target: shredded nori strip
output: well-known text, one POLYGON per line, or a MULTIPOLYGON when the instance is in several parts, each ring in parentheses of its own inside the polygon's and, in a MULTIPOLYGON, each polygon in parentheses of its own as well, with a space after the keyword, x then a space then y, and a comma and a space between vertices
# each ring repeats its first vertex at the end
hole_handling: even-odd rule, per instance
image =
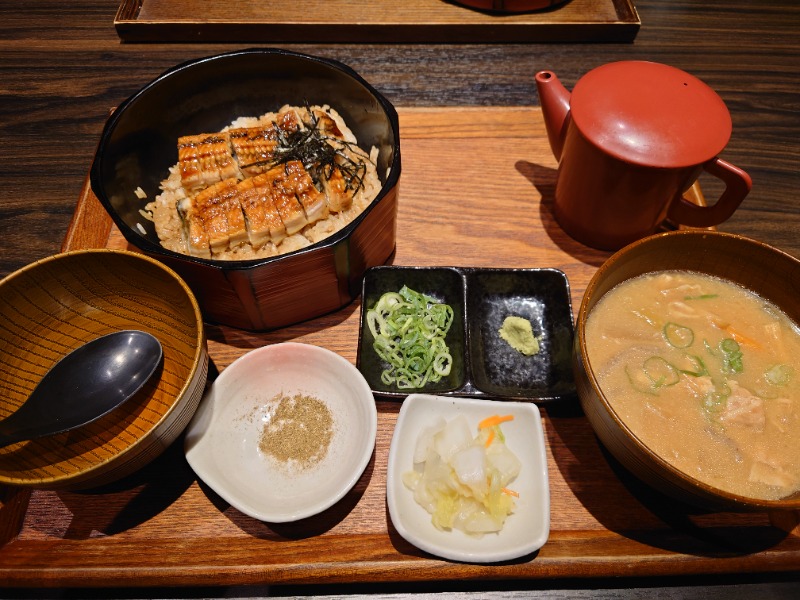
MULTIPOLYGON (((317 185, 324 179, 329 180, 337 168, 341 171, 346 185, 346 190, 355 193, 363 187, 366 165, 350 158, 345 150, 353 151, 357 146, 345 140, 325 135, 319 128, 319 121, 315 114, 307 107, 312 123, 303 122, 306 128, 288 132, 276 126, 278 143, 268 164, 270 168, 293 161, 300 161, 317 185)), ((260 161, 243 167, 257 166, 265 163, 260 161)))

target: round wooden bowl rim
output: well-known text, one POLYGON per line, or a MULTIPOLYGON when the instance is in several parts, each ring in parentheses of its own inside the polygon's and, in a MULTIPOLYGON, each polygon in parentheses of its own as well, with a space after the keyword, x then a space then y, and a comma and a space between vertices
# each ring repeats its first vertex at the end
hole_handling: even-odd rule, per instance
POLYGON ((61 474, 50 477, 31 478, 27 477, 11 477, 0 474, 0 483, 20 487, 47 488, 61 487, 75 480, 90 482, 94 473, 107 471, 110 463, 117 463, 139 448, 169 420, 190 392, 189 387, 197 384, 198 370, 207 353, 205 346, 205 331, 202 316, 198 302, 188 285, 174 270, 157 260, 141 253, 125 250, 102 248, 93 248, 67 251, 41 258, 11 273, 0 281, 0 288, 6 285, 14 279, 30 272, 43 265, 82 255, 114 255, 136 260, 141 260, 165 272, 171 280, 178 283, 192 306, 197 333, 195 352, 191 366, 183 385, 173 401, 156 423, 143 435, 138 437, 119 452, 104 460, 98 461, 87 468, 66 474, 61 474))

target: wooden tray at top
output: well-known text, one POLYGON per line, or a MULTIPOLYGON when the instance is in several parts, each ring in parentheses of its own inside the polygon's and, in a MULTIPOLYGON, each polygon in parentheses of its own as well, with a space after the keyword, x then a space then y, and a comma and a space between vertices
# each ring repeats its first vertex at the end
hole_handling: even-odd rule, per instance
POLYGON ((507 42, 631 42, 640 28, 639 16, 631 0, 570 0, 556 8, 519 14, 490 14, 442 0, 376 0, 357 2, 350 0, 240 0, 236 2, 208 2, 204 0, 122 0, 114 21, 119 38, 129 42, 285 42, 412 43, 429 42, 448 43, 507 42))
MULTIPOLYGON (((707 513, 679 505, 635 481, 602 448, 574 402, 543 407, 551 496, 551 529, 548 542, 535 554, 499 565, 460 564, 433 558, 404 541, 390 524, 385 501, 386 468, 390 441, 400 404, 394 401, 378 401, 379 425, 375 455, 354 490, 324 514, 293 524, 265 524, 237 512, 197 479, 185 460, 180 440, 141 472, 99 491, 65 492, 0 489, 0 586, 177 586, 355 582, 612 577, 790 571, 800 566, 800 528, 796 513, 768 514, 707 513)), ((593 272, 610 255, 578 245, 559 230, 550 213, 556 170, 538 108, 399 109, 403 155, 395 264, 489 267, 554 267, 565 271, 570 283, 574 311, 593 272)), ((253 347, 289 340, 324 346, 356 362, 359 300, 336 313, 278 331, 257 334, 209 325, 209 353, 217 371, 253 347)), ((87 186, 80 197, 63 249, 128 246, 87 186)))

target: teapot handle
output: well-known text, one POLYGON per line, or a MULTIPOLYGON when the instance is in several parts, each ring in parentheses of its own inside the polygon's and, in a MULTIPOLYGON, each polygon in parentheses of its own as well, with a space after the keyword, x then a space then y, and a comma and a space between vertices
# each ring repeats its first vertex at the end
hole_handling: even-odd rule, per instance
POLYGON ((722 180, 726 187, 719 199, 711 206, 699 206, 684 198, 680 198, 671 205, 668 214, 668 221, 693 227, 709 227, 717 225, 729 219, 749 192, 752 186, 752 181, 749 175, 744 171, 722 159, 716 157, 703 164, 702 168, 708 173, 722 180))

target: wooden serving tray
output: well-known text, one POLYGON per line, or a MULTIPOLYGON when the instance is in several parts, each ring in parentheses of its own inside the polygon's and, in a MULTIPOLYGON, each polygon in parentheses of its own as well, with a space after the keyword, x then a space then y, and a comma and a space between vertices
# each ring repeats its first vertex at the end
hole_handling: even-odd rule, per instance
POLYGON ((433 42, 443 43, 530 42, 629 42, 635 38, 641 23, 637 12, 631 0, 571 0, 553 9, 519 14, 491 14, 441 0, 372 0, 366 3, 347 0, 242 0, 235 2, 207 2, 203 0, 123 0, 115 17, 115 26, 121 40, 132 42, 287 42, 410 43, 433 42))
MULTIPOLYGON (((680 505, 644 486, 627 473, 602 448, 575 403, 548 404, 543 410, 551 495, 551 533, 542 550, 518 560, 494 565, 456 564, 427 555, 403 540, 389 522, 385 498, 388 450, 400 403, 378 400, 379 423, 375 455, 355 488, 333 507, 319 516, 291 524, 265 524, 239 513, 198 480, 186 462, 180 440, 149 466, 127 479, 100 490, 65 492, 0 489, 0 586, 183 586, 357 582, 614 577, 792 571, 800 564, 800 530, 797 513, 753 514, 709 513, 680 505)), ((561 232, 550 213, 556 171, 538 108, 399 109, 403 153, 395 265, 492 267, 556 267, 567 273, 575 311, 590 277, 609 254, 581 246, 561 232)), ((256 347, 289 340, 324 346, 355 362, 360 307, 358 299, 336 313, 278 331, 257 334, 209 325, 208 330, 211 371, 224 369, 235 358, 256 347)), ((86 185, 64 243, 64 250, 92 247, 128 247, 86 185)))

